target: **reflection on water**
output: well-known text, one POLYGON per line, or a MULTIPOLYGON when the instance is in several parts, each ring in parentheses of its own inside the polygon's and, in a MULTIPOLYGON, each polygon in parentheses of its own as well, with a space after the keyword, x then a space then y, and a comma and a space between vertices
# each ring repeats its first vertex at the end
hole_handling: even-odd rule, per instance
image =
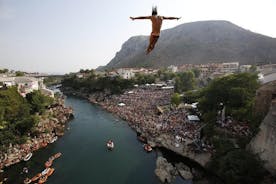
MULTIPOLYGON (((118 120, 112 115, 104 111, 100 108, 91 104, 84 100, 70 97, 66 99, 66 104, 73 107, 75 118, 68 125, 70 128, 63 137, 59 138, 57 141, 46 148, 35 152, 33 156, 29 162, 23 162, 7 169, 8 179, 9 184, 21 183, 26 176, 31 177, 40 172, 44 169, 44 164, 50 156, 61 151, 63 155, 58 159, 54 161, 53 167, 55 168, 54 174, 48 178, 47 184, 77 184, 82 183, 105 184, 142 184, 140 183, 158 184, 159 182, 154 173, 156 157, 155 152, 147 153, 144 151, 141 143, 137 141, 136 133, 130 129, 124 121, 118 120), (112 151, 108 151, 105 146, 106 140, 113 139, 116 148, 112 151), (29 168, 29 174, 20 174, 24 166, 29 168)), ((178 178, 176 183, 187 183, 178 178)))

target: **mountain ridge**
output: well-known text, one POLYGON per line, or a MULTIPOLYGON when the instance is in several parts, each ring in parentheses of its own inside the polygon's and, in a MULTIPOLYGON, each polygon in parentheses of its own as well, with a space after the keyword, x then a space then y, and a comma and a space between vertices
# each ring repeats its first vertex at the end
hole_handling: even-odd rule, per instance
POLYGON ((274 38, 249 31, 228 21, 220 20, 212 20, 208 21, 200 21, 181 24, 173 28, 162 30, 158 41, 154 50, 148 56, 145 53, 148 43, 148 36, 142 36, 144 35, 130 37, 127 41, 122 44, 121 50, 117 52, 115 56, 103 69, 109 69, 127 67, 155 67, 153 68, 165 67, 173 64, 179 66, 185 64, 201 64, 210 63, 233 62, 240 62, 240 64, 254 64, 264 62, 276 63, 276 53, 272 52, 276 49, 276 38, 274 38))

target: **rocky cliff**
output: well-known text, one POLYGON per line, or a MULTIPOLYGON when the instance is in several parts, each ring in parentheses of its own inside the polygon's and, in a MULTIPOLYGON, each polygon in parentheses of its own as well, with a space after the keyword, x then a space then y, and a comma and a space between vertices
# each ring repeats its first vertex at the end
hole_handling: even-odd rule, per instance
POLYGON ((268 113, 265 118, 261 124, 259 133, 253 138, 249 145, 249 148, 255 153, 259 154, 260 158, 264 161, 265 161, 265 168, 273 174, 276 174, 276 99, 275 99, 271 101, 271 106, 268 113))

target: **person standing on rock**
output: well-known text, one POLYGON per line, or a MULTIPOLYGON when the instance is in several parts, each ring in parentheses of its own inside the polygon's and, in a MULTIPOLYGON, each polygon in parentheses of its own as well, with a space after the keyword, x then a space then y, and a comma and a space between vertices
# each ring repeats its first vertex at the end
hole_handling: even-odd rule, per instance
POLYGON ((182 17, 171 17, 159 16, 157 13, 157 8, 156 6, 152 8, 152 16, 143 16, 135 17, 131 17, 129 18, 133 20, 140 19, 150 19, 152 23, 152 31, 150 36, 148 48, 146 53, 148 54, 153 50, 155 45, 157 42, 160 35, 160 32, 163 20, 168 19, 166 20, 171 20, 175 19, 178 20, 182 17))

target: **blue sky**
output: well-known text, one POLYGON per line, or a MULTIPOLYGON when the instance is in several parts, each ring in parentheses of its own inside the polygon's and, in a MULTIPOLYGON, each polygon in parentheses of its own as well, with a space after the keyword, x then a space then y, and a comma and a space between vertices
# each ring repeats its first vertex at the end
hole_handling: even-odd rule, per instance
POLYGON ((118 0, 114 1, 100 0, 0 0, 0 68, 7 68, 16 70, 33 71, 52 73, 62 73, 75 72, 82 68, 95 68, 100 65, 105 65, 111 60, 120 49, 122 44, 131 36, 140 35, 148 35, 151 31, 151 26, 149 20, 142 20, 130 21, 129 16, 151 15, 151 6, 157 5, 159 14, 166 16, 179 16, 183 18, 178 21, 177 20, 163 22, 163 29, 171 28, 180 24, 189 22, 205 20, 227 20, 252 31, 273 37, 276 37, 276 30, 274 10, 276 4, 276 0, 234 0, 230 1, 222 0, 118 0))

